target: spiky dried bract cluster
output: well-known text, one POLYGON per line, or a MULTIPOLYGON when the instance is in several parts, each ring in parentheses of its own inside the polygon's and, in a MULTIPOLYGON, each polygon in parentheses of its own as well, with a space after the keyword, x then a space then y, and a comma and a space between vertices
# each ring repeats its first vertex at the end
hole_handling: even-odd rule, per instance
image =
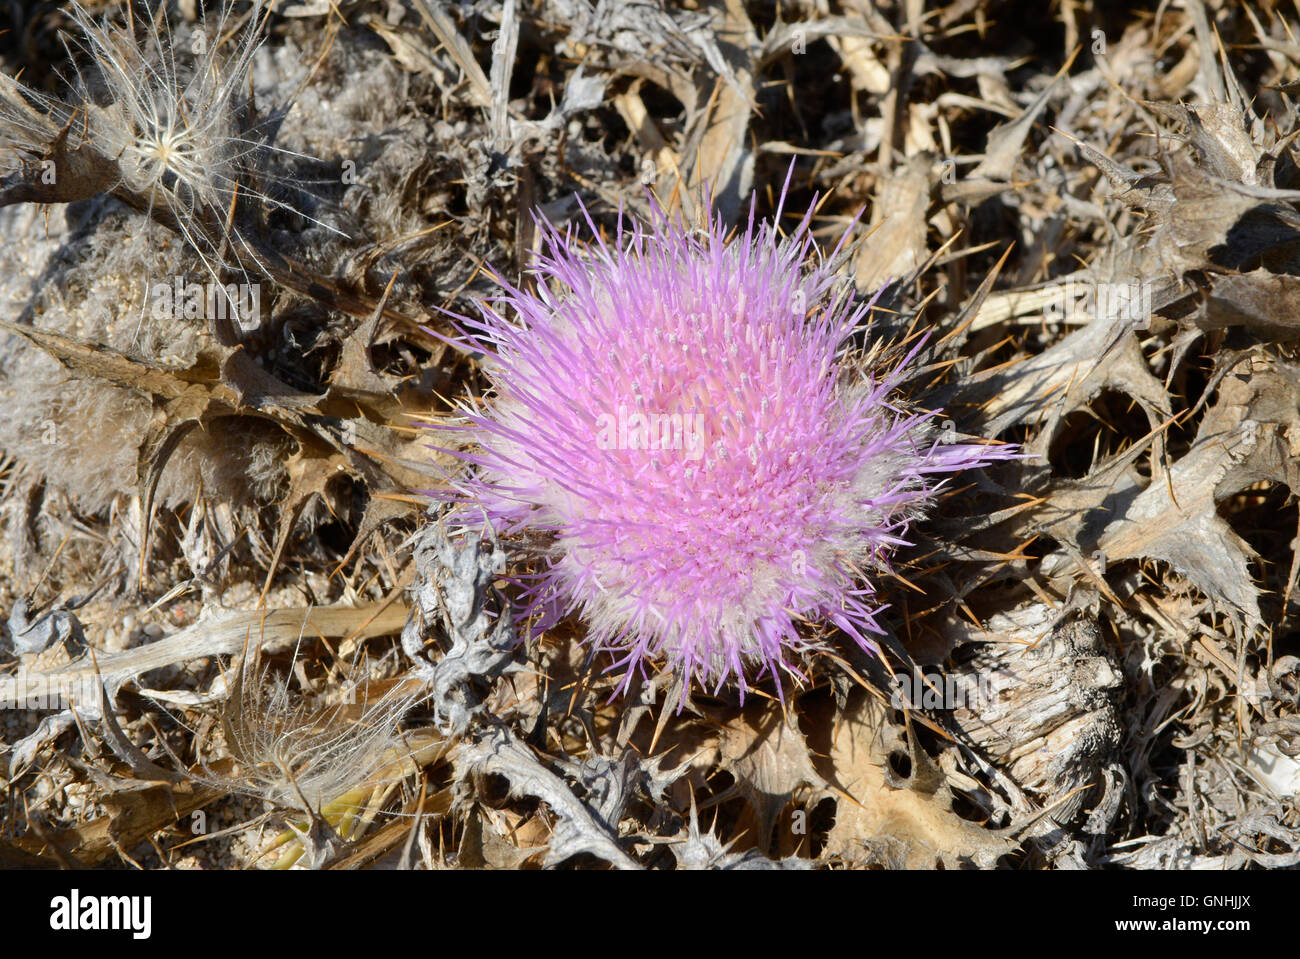
POLYGON ((467 326, 488 351, 493 396, 481 411, 466 411, 481 452, 460 454, 478 468, 455 484, 467 523, 476 515, 499 535, 530 534, 546 543, 528 595, 541 629, 570 611, 583 614, 595 645, 620 654, 616 668, 662 659, 685 680, 721 684, 734 675, 744 691, 747 664, 779 678, 779 668, 798 674, 790 656, 811 646, 797 626, 803 619, 833 622, 866 648, 879 628, 871 572, 881 570, 945 475, 1011 455, 1006 447, 941 443, 930 413, 911 412, 893 398, 901 374, 852 370, 845 340, 870 309, 845 295, 831 266, 815 257, 808 216, 786 240, 751 214, 746 232, 730 243, 720 222, 691 231, 656 208, 653 223, 586 246, 548 227, 533 294, 506 284, 507 294, 467 326))

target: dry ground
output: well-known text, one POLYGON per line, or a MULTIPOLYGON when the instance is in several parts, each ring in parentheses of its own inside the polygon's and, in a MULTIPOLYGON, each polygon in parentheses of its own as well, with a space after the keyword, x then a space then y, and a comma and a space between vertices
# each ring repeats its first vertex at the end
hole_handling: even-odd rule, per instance
MULTIPOLYGON (((260 253, 263 321, 252 331, 199 319, 143 320, 148 277, 203 273, 174 226, 109 175, 46 189, 39 159, 72 159, 78 134, 13 153, 0 181, 0 608, 11 612, 0 645, 0 672, 50 678, 96 667, 107 690, 65 709, 0 712, 0 865, 365 866, 1271 868, 1300 864, 1300 632, 1296 631, 1300 476, 1300 179, 1296 150, 1300 11, 1286 3, 889 2, 288 0, 276 4, 251 72, 258 114, 283 150, 247 176, 273 203, 232 212, 230 229, 260 253), (936 329, 914 389, 963 432, 1021 443, 1038 457, 989 470, 947 495, 901 557, 881 660, 831 636, 807 686, 787 699, 696 695, 685 712, 662 680, 611 702, 612 677, 584 655, 579 621, 520 646, 493 616, 502 552, 457 551, 443 539, 417 491, 439 485, 446 465, 414 428, 484 385, 477 363, 422 331, 493 291, 485 263, 516 279, 537 245, 534 208, 561 224, 578 216, 577 196, 604 229, 646 210, 646 188, 695 216, 706 184, 719 214, 735 222, 752 191, 766 216, 793 161, 792 210, 821 197, 815 229, 829 244, 851 226, 859 242, 843 266, 863 295, 888 285, 863 346, 936 329), (924 668, 962 709, 892 709, 890 673, 924 668)), ((0 0, 0 68, 37 90, 63 95, 69 15, 57 4, 0 0)), ((178 0, 164 41, 183 53, 205 32, 194 0, 178 0)), ((99 0, 88 9, 125 21, 124 4, 99 0)))

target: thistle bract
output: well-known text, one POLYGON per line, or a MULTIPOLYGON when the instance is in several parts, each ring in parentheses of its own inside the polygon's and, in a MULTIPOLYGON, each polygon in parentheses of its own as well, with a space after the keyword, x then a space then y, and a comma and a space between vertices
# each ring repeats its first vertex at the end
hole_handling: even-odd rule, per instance
POLYGON ((858 369, 845 342, 871 305, 855 304, 826 261, 815 256, 808 215, 788 239, 750 214, 747 231, 729 242, 721 222, 693 231, 655 207, 652 223, 585 244, 544 224, 545 249, 535 265, 536 293, 503 284, 506 292, 465 325, 486 352, 492 394, 481 409, 466 411, 477 451, 458 453, 473 469, 453 484, 463 520, 530 543, 539 556, 524 595, 540 629, 573 612, 586 619, 590 643, 615 653, 626 683, 644 661, 663 660, 689 685, 696 680, 719 686, 733 675, 745 690, 745 674, 796 672, 793 656, 815 644, 798 630, 800 621, 832 622, 867 649, 879 628, 871 574, 880 572, 945 475, 1012 455, 1009 448, 951 442, 929 422, 936 413, 910 411, 895 397, 903 366, 885 374, 858 369))

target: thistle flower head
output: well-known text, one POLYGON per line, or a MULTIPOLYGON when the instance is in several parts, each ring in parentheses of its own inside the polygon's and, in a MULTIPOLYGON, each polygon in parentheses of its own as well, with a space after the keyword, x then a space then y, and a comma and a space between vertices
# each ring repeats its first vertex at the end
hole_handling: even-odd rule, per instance
POLYGON ((729 242, 721 222, 693 232, 655 207, 653 223, 586 246, 545 226, 546 248, 535 267, 536 293, 512 287, 467 326, 487 352, 492 395, 481 410, 465 411, 480 451, 459 454, 475 468, 454 483, 466 522, 477 514, 499 535, 531 534, 541 558, 527 593, 541 629, 573 611, 587 619, 590 642, 619 656, 615 666, 633 667, 661 658, 684 679, 720 685, 734 675, 744 691, 746 666, 777 676, 780 668, 798 675, 790 656, 813 645, 797 628, 805 619, 832 623, 869 649, 880 609, 870 574, 881 572, 946 475, 1012 455, 1006 447, 943 442, 929 412, 912 412, 895 394, 903 372, 861 371, 846 341, 871 305, 854 303, 826 261, 815 256, 808 215, 788 239, 750 214, 747 230, 729 242))

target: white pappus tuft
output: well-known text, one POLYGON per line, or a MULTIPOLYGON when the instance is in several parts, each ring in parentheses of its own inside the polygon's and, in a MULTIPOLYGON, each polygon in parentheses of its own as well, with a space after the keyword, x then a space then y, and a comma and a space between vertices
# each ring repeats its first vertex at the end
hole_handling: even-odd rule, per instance
POLYGON ((211 29, 205 29, 206 10, 199 0, 200 21, 179 39, 163 6, 140 19, 128 7, 126 25, 95 19, 74 0, 69 11, 81 34, 65 41, 76 72, 68 102, 36 91, 10 78, 0 78, 0 146, 21 162, 39 162, 50 154, 55 135, 65 136, 72 150, 88 147, 115 167, 117 182, 105 185, 149 217, 164 222, 182 236, 219 289, 224 290, 221 273, 232 268, 246 281, 250 270, 264 273, 265 250, 245 226, 252 217, 276 209, 288 210, 336 233, 340 232, 259 188, 277 182, 296 187, 299 181, 276 177, 266 166, 271 157, 310 159, 270 144, 270 122, 259 118, 251 97, 250 74, 253 59, 262 43, 270 9, 257 0, 242 25, 234 24, 230 6, 222 6, 211 29))

